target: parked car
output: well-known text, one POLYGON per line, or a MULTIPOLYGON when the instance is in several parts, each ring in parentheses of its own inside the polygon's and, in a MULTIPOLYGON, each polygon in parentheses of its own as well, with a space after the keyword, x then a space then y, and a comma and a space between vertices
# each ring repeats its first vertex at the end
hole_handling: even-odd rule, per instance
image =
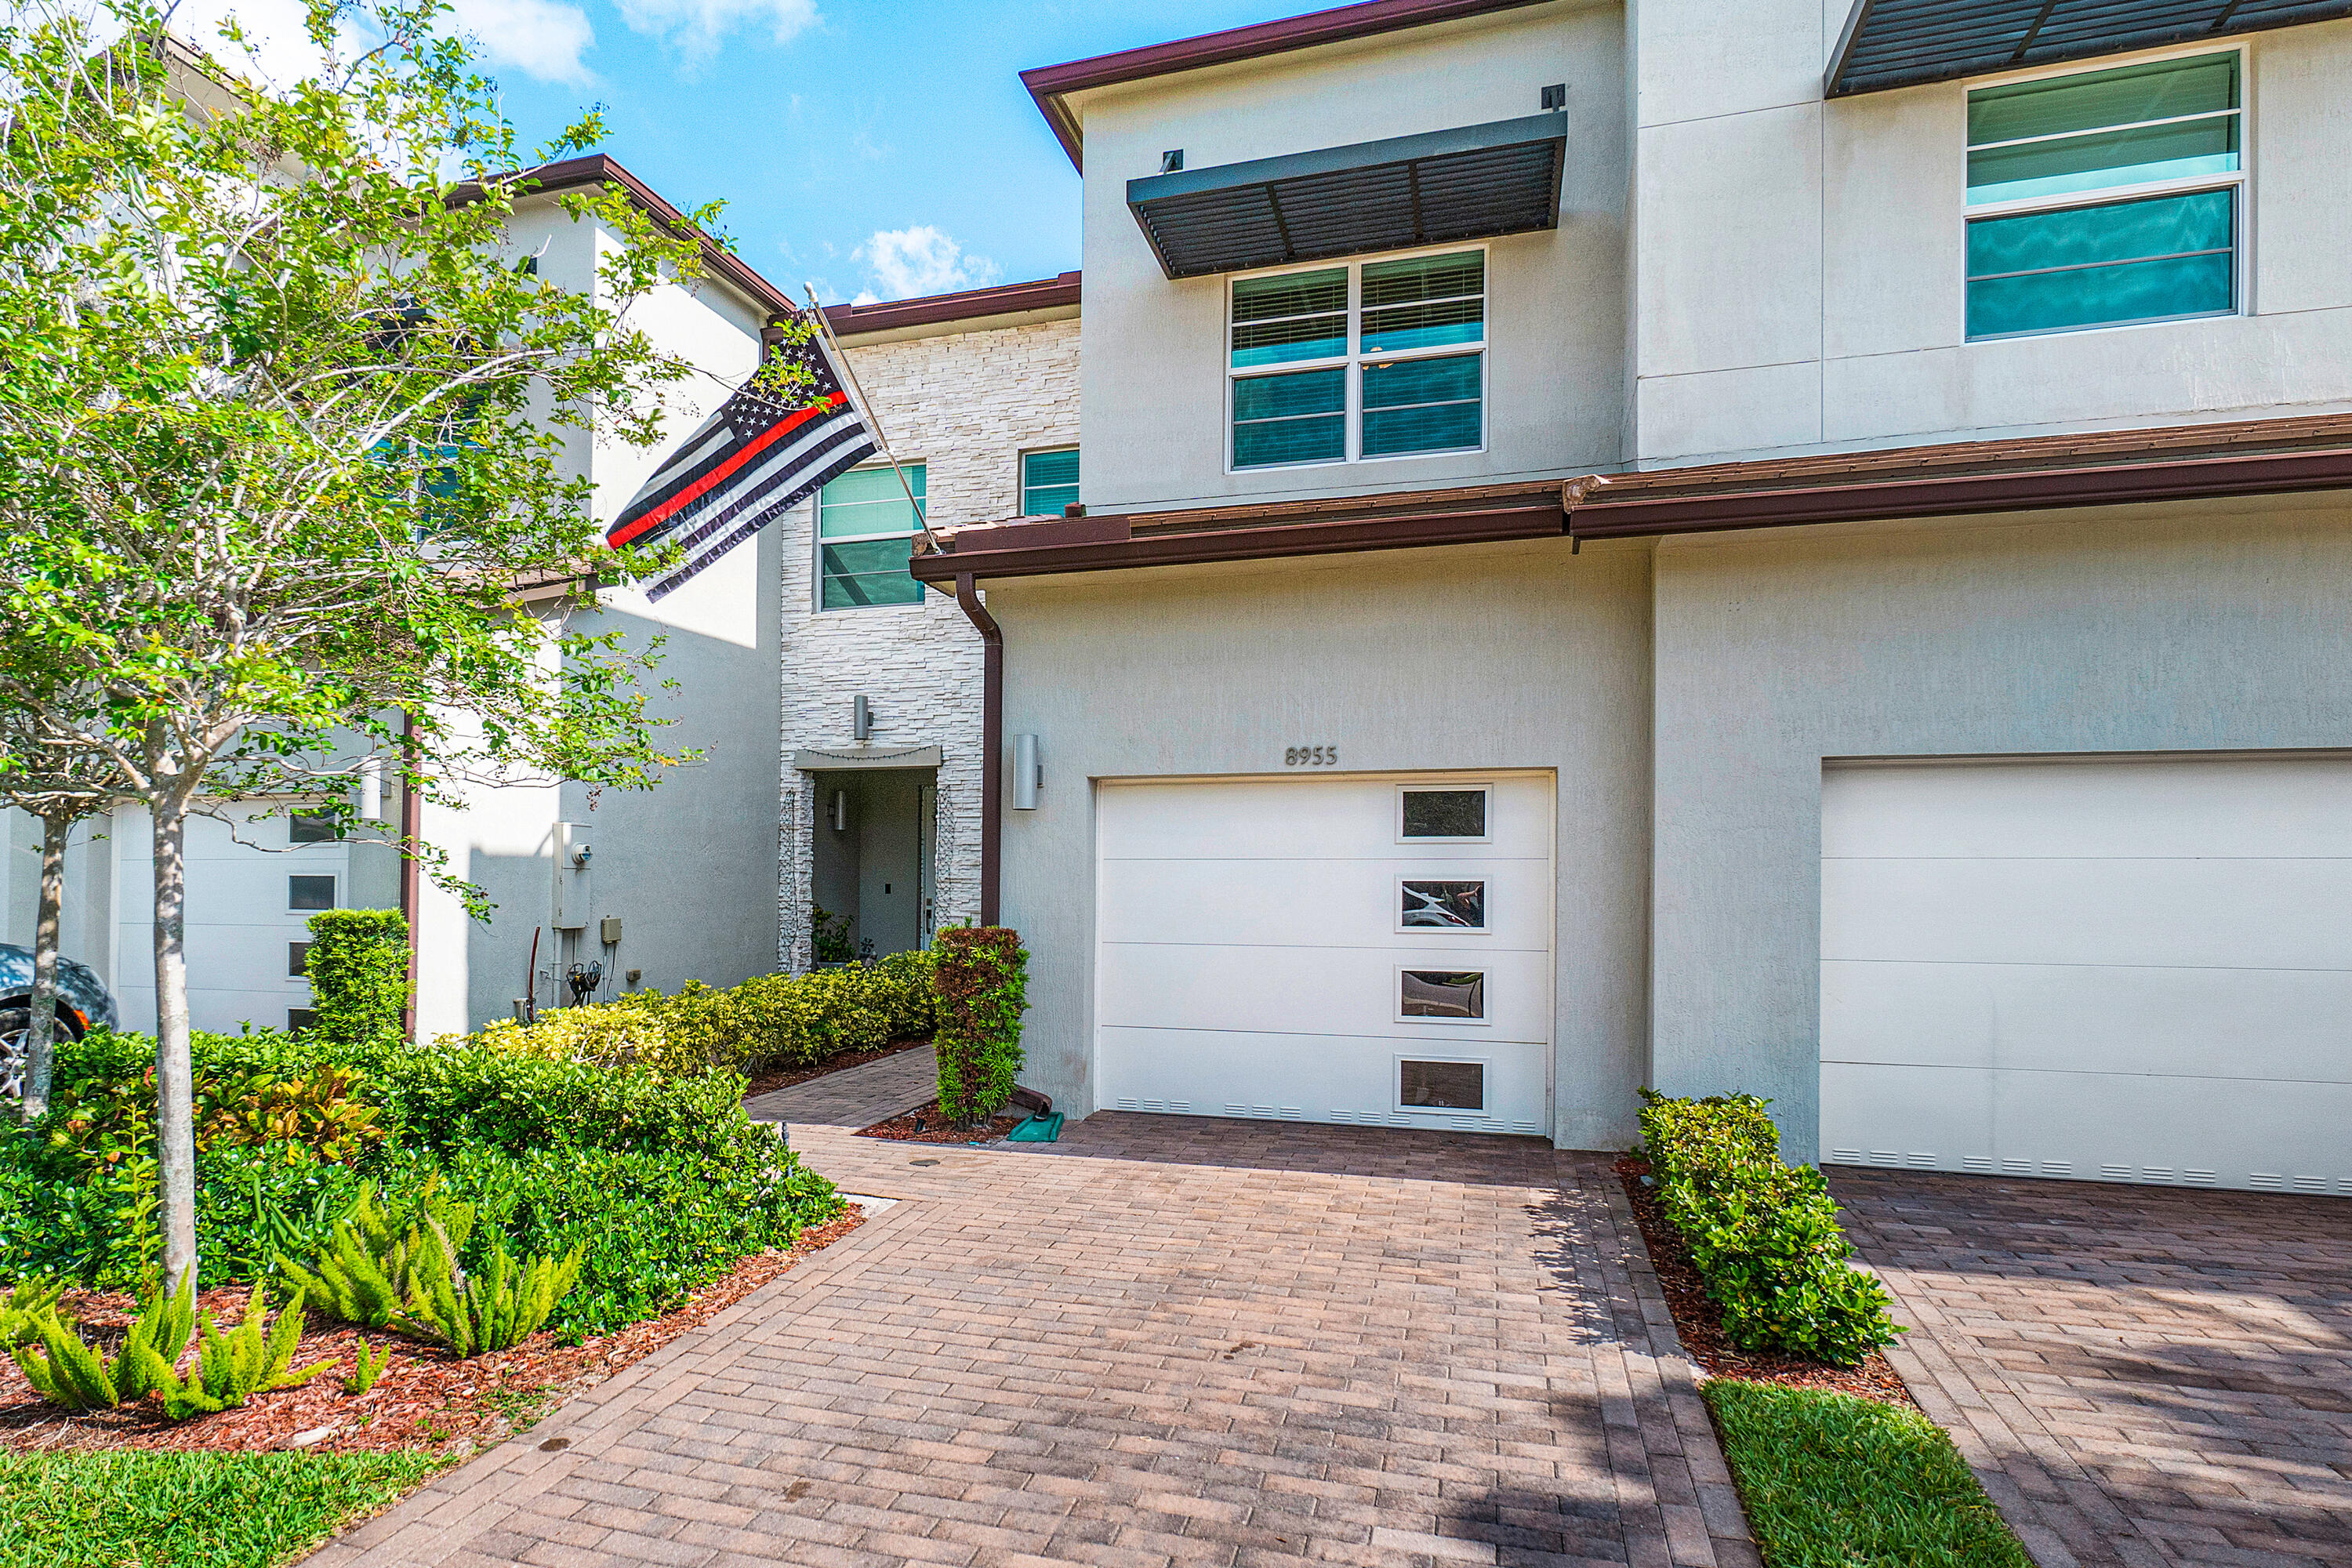
MULTIPOLYGON (((0 1098, 20 1099, 30 1028, 34 958, 31 949, 0 942, 0 1098)), ((119 1016, 114 998, 96 973, 85 964, 61 956, 58 965, 57 1033, 63 1037, 79 1038, 94 1027, 114 1027, 119 1016)))

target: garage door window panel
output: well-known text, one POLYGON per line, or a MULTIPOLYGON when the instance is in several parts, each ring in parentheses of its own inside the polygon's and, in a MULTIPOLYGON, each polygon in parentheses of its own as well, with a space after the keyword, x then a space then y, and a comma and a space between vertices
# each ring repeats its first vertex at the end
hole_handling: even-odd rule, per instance
POLYGON ((1484 972, 1406 969, 1399 971, 1399 1020, 1403 1021, 1437 1021, 1455 1023, 1483 1023, 1486 1017, 1486 978, 1484 972))
POLYGON ((331 875, 297 875, 289 877, 288 910, 296 911, 332 910, 336 908, 336 878, 331 875))
POLYGON ((1440 842, 1486 842, 1489 840, 1489 789, 1483 785, 1472 787, 1406 788, 1399 792, 1399 838, 1404 841, 1440 842))
POLYGON ((1475 1060, 1399 1059, 1398 1107, 1407 1110, 1446 1110, 1484 1113, 1486 1107, 1486 1062, 1475 1060))
POLYGON ((1486 933, 1486 883, 1481 880, 1404 879, 1399 882, 1399 931, 1408 932, 1486 933))

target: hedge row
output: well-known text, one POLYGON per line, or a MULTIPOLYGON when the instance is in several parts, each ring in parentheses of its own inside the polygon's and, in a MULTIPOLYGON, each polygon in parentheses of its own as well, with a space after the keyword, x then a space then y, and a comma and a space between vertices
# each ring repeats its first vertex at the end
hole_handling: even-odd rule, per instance
POLYGON ((1748 1095, 1675 1100, 1644 1089, 1641 1125, 1663 1210, 1684 1240, 1709 1295, 1721 1310, 1725 1334, 1741 1350, 1778 1352, 1841 1365, 1853 1365, 1901 1332, 1887 1314, 1891 1300, 1879 1280, 1847 1263, 1853 1252, 1837 1222, 1837 1208, 1818 1169, 1786 1165, 1779 1157, 1779 1135, 1763 1099, 1748 1095))
POLYGON ((695 1074, 717 1068, 747 1074, 809 1066, 842 1051, 876 1049, 892 1040, 929 1035, 934 1025, 933 958, 929 952, 910 952, 890 955, 869 966, 853 966, 798 975, 765 974, 722 991, 691 982, 673 996, 646 991, 607 1005, 558 1009, 528 1025, 495 1021, 476 1037, 482 1045, 505 1052, 613 1066, 635 1065, 669 1075, 695 1074))

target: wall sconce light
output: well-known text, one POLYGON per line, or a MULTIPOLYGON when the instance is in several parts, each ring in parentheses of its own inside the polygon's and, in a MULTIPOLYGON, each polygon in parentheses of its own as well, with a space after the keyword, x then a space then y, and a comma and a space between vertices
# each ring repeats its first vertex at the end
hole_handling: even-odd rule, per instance
POLYGON ((1034 734, 1017 734, 1013 737, 1013 760, 1011 805, 1016 810, 1037 810, 1039 794, 1042 787, 1042 771, 1038 737, 1034 734))
POLYGON ((873 728, 871 707, 867 697, 860 695, 853 699, 853 738, 856 742, 864 742, 870 740, 873 728))
POLYGON ((847 831, 847 798, 845 790, 836 789, 830 794, 829 815, 832 829, 837 833, 847 831))

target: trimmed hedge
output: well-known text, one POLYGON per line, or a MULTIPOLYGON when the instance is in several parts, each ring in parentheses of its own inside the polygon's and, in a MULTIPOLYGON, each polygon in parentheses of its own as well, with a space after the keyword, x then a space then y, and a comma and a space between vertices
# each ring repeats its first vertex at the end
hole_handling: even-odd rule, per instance
POLYGON ((941 1113, 964 1125, 982 1121, 1001 1111, 1008 1102, 1023 1061, 1021 1016, 1025 1010, 1025 952, 1013 929, 999 927, 953 927, 941 930, 936 937, 938 1014, 935 1036, 938 1101, 941 1113))
POLYGON ((1871 1350, 1892 1342, 1901 1331, 1887 1314, 1891 1300, 1880 1281, 1846 1262, 1853 1253, 1837 1223, 1835 1205, 1818 1169, 1788 1166, 1779 1157, 1779 1135, 1763 1099, 1749 1095, 1675 1100, 1644 1089, 1641 1125, 1662 1208, 1685 1242, 1709 1296, 1721 1308, 1724 1333, 1741 1350, 1777 1352, 1840 1365, 1857 1364, 1871 1350))
POLYGON ((331 1041, 353 1045, 401 1036, 408 997, 408 926, 400 911, 385 910, 331 910, 314 914, 307 923, 312 938, 304 964, 314 999, 317 1030, 331 1041))

